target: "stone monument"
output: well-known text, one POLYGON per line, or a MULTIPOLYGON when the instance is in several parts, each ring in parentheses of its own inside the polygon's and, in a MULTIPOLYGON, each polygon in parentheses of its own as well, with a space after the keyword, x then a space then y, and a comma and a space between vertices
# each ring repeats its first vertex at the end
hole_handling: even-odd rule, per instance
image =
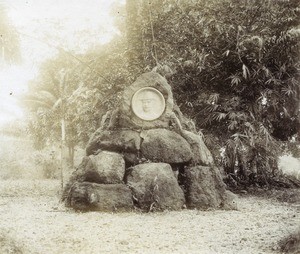
POLYGON ((226 190, 219 171, 214 164, 213 157, 203 141, 202 136, 197 133, 194 124, 183 115, 178 107, 174 102, 171 88, 165 78, 155 72, 150 72, 142 75, 131 85, 124 90, 123 97, 119 106, 115 109, 106 113, 102 118, 101 125, 91 138, 86 148, 86 156, 71 177, 64 190, 63 199, 66 205, 77 210, 120 211, 130 211, 136 209, 144 211, 178 210, 185 207, 200 209, 214 208, 231 209, 235 207, 230 192, 226 190))

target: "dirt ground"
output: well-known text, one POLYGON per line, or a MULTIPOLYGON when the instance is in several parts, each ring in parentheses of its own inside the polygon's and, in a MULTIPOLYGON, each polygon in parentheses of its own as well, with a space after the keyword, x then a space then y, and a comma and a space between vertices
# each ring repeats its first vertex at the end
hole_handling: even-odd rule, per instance
POLYGON ((98 212, 78 213, 68 209, 58 202, 59 192, 59 182, 54 180, 31 181, 19 180, 0 181, 0 253, 49 253, 53 254, 72 253, 232 253, 245 253, 249 254, 270 253, 278 253, 278 241, 298 228, 300 223, 300 204, 289 204, 269 199, 250 196, 239 197, 237 201, 238 210, 234 211, 211 210, 207 211, 187 210, 174 212, 152 213, 102 213, 98 212))

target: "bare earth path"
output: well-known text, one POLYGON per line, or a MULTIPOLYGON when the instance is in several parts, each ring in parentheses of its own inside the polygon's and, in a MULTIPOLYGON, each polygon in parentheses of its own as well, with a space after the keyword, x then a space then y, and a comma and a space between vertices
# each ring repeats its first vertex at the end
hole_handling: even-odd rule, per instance
POLYGON ((255 197, 240 197, 238 201, 238 211, 219 211, 215 210, 207 211, 185 210, 178 212, 150 213, 146 214, 136 213, 123 213, 117 214, 92 212, 88 213, 76 213, 58 204, 58 196, 56 192, 59 187, 58 181, 27 181, 23 180, 11 181, 0 181, 0 253, 47 253, 52 254, 75 253, 243 253, 247 254, 270 253, 278 253, 275 246, 280 238, 296 229, 300 223, 300 206, 287 204, 255 197))

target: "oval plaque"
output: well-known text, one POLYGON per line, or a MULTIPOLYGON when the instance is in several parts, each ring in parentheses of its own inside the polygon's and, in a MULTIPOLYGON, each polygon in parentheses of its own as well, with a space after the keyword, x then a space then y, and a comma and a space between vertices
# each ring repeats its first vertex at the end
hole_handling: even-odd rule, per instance
POLYGON ((132 98, 131 105, 133 111, 136 116, 143 120, 150 121, 154 120, 160 117, 163 113, 165 109, 165 100, 162 94, 156 89, 152 87, 145 87, 140 89, 136 92, 135 93, 132 98))

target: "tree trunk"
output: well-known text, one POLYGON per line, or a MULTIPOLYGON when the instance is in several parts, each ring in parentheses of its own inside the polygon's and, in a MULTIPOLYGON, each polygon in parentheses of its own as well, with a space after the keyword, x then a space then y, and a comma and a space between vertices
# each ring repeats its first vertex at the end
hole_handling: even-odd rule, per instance
POLYGON ((142 73, 144 68, 143 49, 142 26, 142 18, 141 11, 143 0, 127 0, 126 4, 127 18, 126 22, 127 26, 127 31, 126 31, 128 47, 128 67, 130 72, 135 75, 138 75, 142 73))
POLYGON ((62 190, 64 186, 64 182, 63 178, 64 179, 63 175, 65 166, 65 154, 64 150, 65 146, 65 121, 64 116, 61 120, 61 159, 60 163, 61 173, 61 186, 62 190))
POLYGON ((74 159, 75 147, 73 143, 68 145, 69 157, 69 162, 71 167, 73 168, 74 166, 74 159))
POLYGON ((63 191, 64 183, 64 178, 65 160, 66 156, 65 152, 66 136, 66 128, 65 109, 65 95, 64 97, 65 91, 66 73, 62 73, 61 75, 60 84, 60 88, 61 108, 61 166, 61 187, 63 191))

